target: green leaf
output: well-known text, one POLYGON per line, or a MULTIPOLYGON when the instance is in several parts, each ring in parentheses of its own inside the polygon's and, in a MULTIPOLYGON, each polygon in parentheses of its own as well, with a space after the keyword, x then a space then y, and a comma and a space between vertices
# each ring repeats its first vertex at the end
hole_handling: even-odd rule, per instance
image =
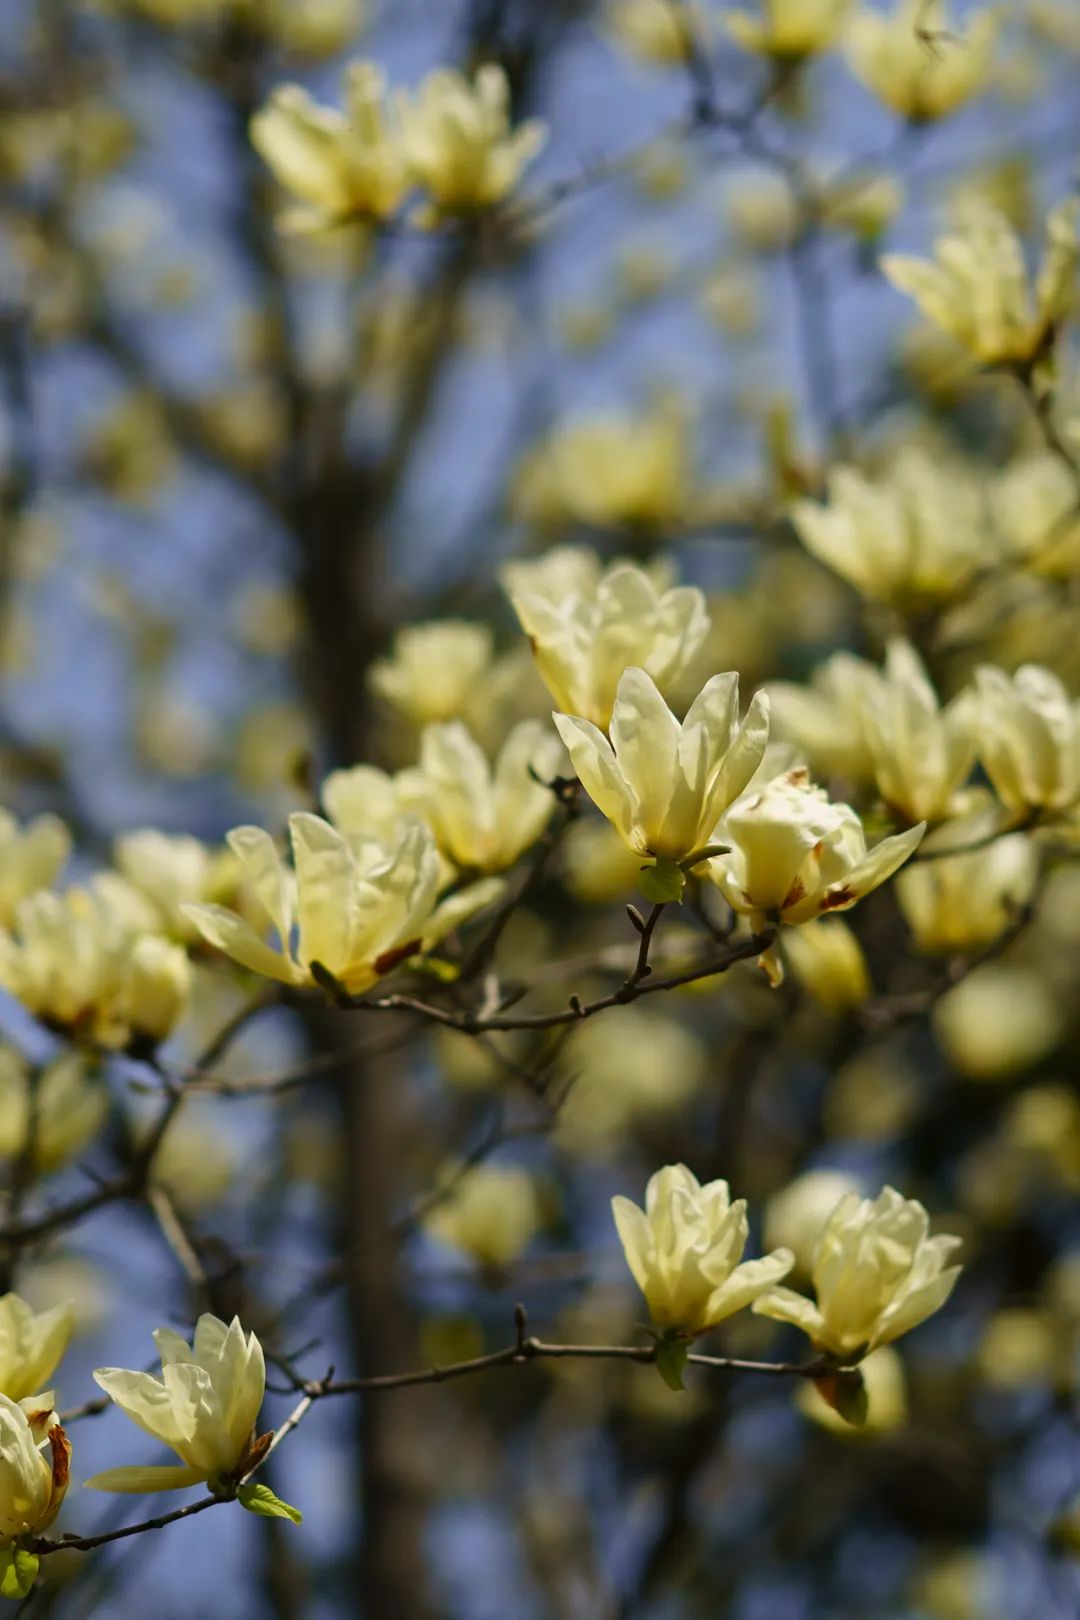
POLYGON ((302 1522, 302 1514, 299 1509, 279 1499, 269 1486, 258 1482, 249 1482, 240 1486, 236 1497, 246 1510, 257 1515, 278 1518, 285 1518, 298 1525, 302 1522))
POLYGON ((856 1369, 849 1371, 824 1374, 814 1379, 815 1387, 829 1406, 846 1422, 855 1427, 864 1427, 868 1416, 868 1397, 862 1372, 856 1369))
POLYGON ((643 895, 655 904, 681 901, 685 887, 685 875, 676 862, 663 857, 652 865, 643 867, 640 874, 638 887, 643 895))
POLYGON ((38 1574, 39 1559, 36 1555, 24 1549, 13 1546, 0 1551, 0 1595, 9 1599, 23 1599, 31 1590, 38 1574))
POLYGON ((669 1388, 676 1391, 684 1391, 683 1374, 687 1365, 689 1346, 685 1341, 674 1338, 659 1338, 656 1345, 656 1365, 662 1379, 669 1388))

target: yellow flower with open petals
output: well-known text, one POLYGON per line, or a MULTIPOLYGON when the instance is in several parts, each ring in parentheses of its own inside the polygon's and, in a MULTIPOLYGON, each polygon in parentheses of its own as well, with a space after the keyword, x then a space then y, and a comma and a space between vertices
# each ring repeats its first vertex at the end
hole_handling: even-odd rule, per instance
POLYGON ((321 966, 353 995, 367 990, 406 959, 429 949, 501 892, 498 880, 481 881, 438 905, 441 865, 431 832, 419 822, 406 823, 390 846, 374 842, 353 848, 340 832, 320 817, 304 812, 292 815, 289 825, 295 871, 287 868, 270 834, 253 825, 234 829, 227 837, 255 897, 279 941, 276 950, 244 918, 220 906, 192 905, 185 910, 205 938, 237 962, 255 972, 290 986, 314 984, 313 963, 321 966))
POLYGON ((755 1313, 793 1324, 807 1333, 818 1350, 843 1359, 856 1359, 911 1330, 943 1305, 951 1293, 961 1268, 944 1264, 959 1245, 959 1237, 929 1235, 929 1218, 924 1207, 887 1186, 873 1202, 854 1193, 842 1199, 826 1222, 817 1243, 812 1270, 816 1303, 786 1288, 771 1290, 753 1303, 755 1313))
POLYGON ((515 187, 522 173, 546 142, 548 128, 541 120, 529 120, 511 129, 510 86, 503 67, 489 62, 480 68, 471 81, 456 70, 438 69, 427 76, 413 96, 398 97, 404 151, 412 176, 429 194, 433 207, 429 218, 471 213, 501 203, 515 187))
POLYGON ((660 1329, 688 1338, 704 1333, 745 1307, 788 1273, 794 1260, 789 1250, 780 1249, 761 1259, 742 1262, 748 1230, 745 1199, 732 1202, 727 1181, 718 1180, 702 1185, 687 1167, 678 1163, 656 1171, 647 1184, 644 1210, 623 1196, 612 1199, 613 1216, 629 1269, 645 1297, 653 1323, 660 1329))
POLYGON ((720 817, 745 788, 761 763, 768 739, 768 698, 756 693, 744 721, 739 720, 738 676, 733 672, 714 676, 700 692, 680 726, 649 676, 642 669, 630 668, 620 678, 611 724, 611 742, 592 722, 574 715, 556 713, 555 722, 586 791, 629 848, 644 858, 682 862, 709 844, 720 817))
POLYGON ((88 1487, 112 1492, 141 1494, 152 1491, 177 1489, 204 1482, 217 1485, 241 1479, 250 1458, 265 1388, 265 1369, 262 1349, 254 1333, 245 1334, 237 1317, 229 1325, 206 1313, 197 1321, 193 1346, 167 1327, 156 1330, 153 1336, 161 1357, 161 1379, 146 1372, 101 1367, 92 1375, 101 1389, 143 1432, 164 1443, 180 1456, 181 1465, 123 1466, 107 1470, 86 1481, 88 1487))
POLYGON ((991 10, 970 13, 960 28, 951 26, 943 0, 902 0, 889 15, 865 9, 852 21, 847 40, 848 59, 854 74, 888 106, 912 123, 926 123, 948 115, 989 85, 999 20, 991 10))

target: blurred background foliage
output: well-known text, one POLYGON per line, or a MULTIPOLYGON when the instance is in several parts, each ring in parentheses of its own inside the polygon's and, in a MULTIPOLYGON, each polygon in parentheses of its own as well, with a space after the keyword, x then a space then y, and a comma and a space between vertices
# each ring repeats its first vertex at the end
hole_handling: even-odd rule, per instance
MULTIPOLYGON (((978 198, 999 208, 1034 254, 1046 215, 1076 181, 1080 11, 1072 0, 1005 0, 989 65, 949 117, 904 119, 833 49, 805 61, 748 52, 719 0, 692 8, 640 0, 6 0, 0 21, 0 775, 11 812, 60 815, 73 834, 72 873, 138 860, 117 838, 149 826, 219 845, 227 828, 250 819, 277 832, 335 766, 411 764, 425 721, 461 717, 493 748, 514 720, 550 709, 496 577, 501 564, 573 541, 666 570, 705 589, 714 627, 679 700, 719 668, 776 689, 776 718, 815 768, 884 828, 889 817, 823 665, 840 648, 878 661, 891 634, 910 637, 945 700, 987 659, 1009 670, 1034 657, 1076 692, 1080 674, 1076 485, 1018 388, 988 377, 880 275, 880 251, 922 252, 978 198), (517 117, 542 115, 552 135, 524 181, 514 230, 347 229, 308 238, 275 232, 281 197, 249 140, 250 117, 283 80, 337 104, 343 63, 361 53, 407 85, 438 64, 505 66, 517 117), (793 498, 820 495, 840 462, 900 494, 922 563, 890 581, 824 566, 790 521, 793 498)), ((714 1381, 674 1397, 649 1368, 560 1364, 316 1411, 279 1461, 306 1528, 206 1518, 46 1572, 34 1615, 305 1616, 718 1617, 761 1620, 1068 1620, 1080 1607, 1076 1385, 1080 1335, 1079 869, 1058 852, 1020 895, 1035 921, 950 988, 953 945, 899 885, 861 906, 853 922, 863 955, 799 961, 775 991, 750 967, 583 1025, 557 1056, 517 1036, 498 1053, 450 1031, 357 1029, 334 1011, 274 1012, 249 1030, 169 1134, 147 1205, 104 1209, 18 1257, 17 1287, 36 1303, 76 1296, 82 1335, 63 1388, 101 1360, 140 1366, 147 1324, 233 1310, 307 1371, 383 1372, 470 1355, 508 1339, 516 1299, 548 1338, 626 1342, 637 1312, 606 1207, 666 1160, 728 1178, 779 1243, 848 1186, 894 1182, 964 1240, 965 1275, 947 1313, 867 1367, 872 1419, 862 1431, 778 1382, 714 1381), (164 1207, 195 1259, 186 1277, 159 1228, 164 1207), (313 1051, 323 1065, 275 1085, 313 1051), (508 1061, 543 1083, 508 1084, 508 1061)), ((23 1163, 30 1058, 45 1064, 32 1173, 56 1196, 124 1159, 149 1104, 136 1064, 65 1054, 8 1002, 0 1077, 0 1156, 23 1163)), ((506 975, 568 957, 594 964, 623 935, 634 866, 585 815, 501 943, 506 975)), ((236 983, 197 955, 193 1008, 172 1049, 189 1063, 242 1001, 236 983)), ((915 43, 924 60, 974 49, 960 5, 915 43)), ((1075 363, 1061 356, 1057 432, 1080 454, 1075 363)), ((758 1355, 781 1336, 747 1314, 725 1326, 729 1353, 758 1355)), ((72 1495, 62 1527, 97 1528, 102 1507, 72 1495)), ((90 1422, 74 1435, 80 1469, 106 1455, 90 1422)), ((183 921, 159 896, 167 933, 183 921)))

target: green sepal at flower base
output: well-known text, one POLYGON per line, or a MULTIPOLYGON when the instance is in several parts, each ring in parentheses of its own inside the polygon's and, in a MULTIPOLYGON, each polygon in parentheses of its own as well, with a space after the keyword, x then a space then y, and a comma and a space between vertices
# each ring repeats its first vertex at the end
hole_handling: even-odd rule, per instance
POLYGON ((15 1546, 0 1550, 0 1596, 14 1600, 23 1599, 28 1595, 34 1585, 39 1569, 39 1558, 28 1550, 15 1546))
POLYGON ((675 1337, 661 1336, 656 1339, 655 1363, 662 1379, 669 1388, 678 1392, 686 1391, 683 1378, 689 1355, 689 1345, 686 1340, 675 1337))
POLYGON ((864 1377, 859 1369, 845 1371, 827 1372, 813 1379, 814 1386, 825 1401, 843 1420, 854 1427, 861 1428, 866 1424, 869 1410, 868 1397, 864 1377))
POLYGON ((247 1511, 260 1516, 287 1519, 298 1526, 302 1521, 302 1514, 300 1510, 278 1498, 268 1485, 253 1481, 241 1485, 237 1492, 237 1500, 247 1511))
POLYGON ((685 887, 686 878, 684 873, 675 861, 668 859, 659 859, 654 864, 642 867, 638 885, 640 892, 654 904, 658 904, 681 901, 685 887))

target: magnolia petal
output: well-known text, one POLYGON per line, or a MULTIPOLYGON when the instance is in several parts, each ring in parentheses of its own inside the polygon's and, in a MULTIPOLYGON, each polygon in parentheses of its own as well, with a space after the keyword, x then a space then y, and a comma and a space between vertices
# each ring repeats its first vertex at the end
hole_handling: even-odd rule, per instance
POLYGON ((624 1251, 627 1264, 636 1283, 644 1291, 649 1276, 647 1259, 652 1242, 650 1225, 644 1212, 627 1197, 615 1196, 611 1205, 617 1232, 624 1251))
POLYGON ((595 725, 577 717, 556 712, 552 717, 571 758, 574 769, 590 797, 628 844, 630 840, 633 815, 633 805, 628 787, 618 767, 611 745, 595 725))
POLYGON ((812 1301, 790 1289, 784 1288, 774 1288, 755 1299, 751 1307, 754 1313, 794 1325, 806 1332, 811 1339, 817 1342, 823 1329, 821 1313, 812 1301))
POLYGON ((272 949, 261 940, 245 920, 221 906, 185 904, 181 909, 206 940, 235 961, 255 972, 285 984, 298 983, 302 976, 287 958, 272 949))
POLYGON ((289 826, 297 878, 298 957, 306 965, 316 961, 335 973, 348 961, 352 910, 351 901, 356 885, 356 864, 342 835, 325 820, 307 811, 290 815, 289 826))
POLYGON ((186 1465, 149 1466, 129 1465, 106 1470, 93 1476, 84 1482, 85 1488, 124 1494, 140 1494, 186 1488, 203 1481, 207 1476, 197 1469, 186 1465))
POLYGON ((739 1264, 709 1298, 705 1313, 707 1326, 714 1326, 749 1305, 789 1273, 794 1263, 794 1256, 791 1250, 781 1248, 764 1257, 739 1264))

